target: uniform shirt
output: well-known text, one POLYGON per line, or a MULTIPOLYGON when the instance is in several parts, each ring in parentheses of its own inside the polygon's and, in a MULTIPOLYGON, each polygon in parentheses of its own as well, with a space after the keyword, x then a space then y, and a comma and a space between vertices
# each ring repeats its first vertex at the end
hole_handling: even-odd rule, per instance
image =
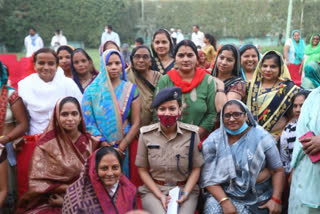
POLYGON ((177 122, 177 131, 175 135, 169 139, 162 131, 161 128, 160 123, 142 127, 140 130, 140 134, 136 159, 135 163, 137 167, 149 168, 149 172, 152 178, 158 180, 163 181, 167 183, 171 182, 186 181, 190 173, 188 170, 190 141, 192 132, 196 132, 194 140, 193 155, 192 168, 197 168, 202 166, 204 162, 203 157, 198 148, 198 145, 200 141, 198 133, 198 127, 180 122, 177 122), (179 169, 183 174, 180 173, 177 166, 179 158, 179 169))

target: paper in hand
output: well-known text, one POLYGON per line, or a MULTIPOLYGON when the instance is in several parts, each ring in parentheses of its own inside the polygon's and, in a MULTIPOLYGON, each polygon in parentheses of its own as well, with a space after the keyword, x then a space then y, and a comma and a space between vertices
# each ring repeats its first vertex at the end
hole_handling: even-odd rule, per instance
POLYGON ((176 201, 180 199, 180 189, 177 185, 176 187, 169 191, 169 196, 171 197, 170 201, 168 205, 167 214, 176 214, 178 213, 179 205, 176 201))

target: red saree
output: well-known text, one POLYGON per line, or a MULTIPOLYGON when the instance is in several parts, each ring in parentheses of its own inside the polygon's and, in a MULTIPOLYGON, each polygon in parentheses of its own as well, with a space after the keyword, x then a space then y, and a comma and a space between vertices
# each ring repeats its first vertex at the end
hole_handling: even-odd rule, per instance
POLYGON ((73 143, 70 138, 61 126, 59 119, 59 101, 56 106, 48 127, 37 142, 34 150, 29 168, 28 182, 29 186, 28 192, 23 195, 18 204, 17 214, 18 213, 39 214, 44 213, 48 214, 53 213, 61 213, 61 207, 54 207, 49 204, 48 201, 50 195, 55 193, 64 196, 64 191, 58 190, 56 189, 64 184, 68 185, 74 182, 80 175, 81 170, 86 158, 94 151, 97 145, 86 132, 83 118, 79 126, 79 130, 81 134, 77 141, 73 143))
POLYGON ((79 179, 68 187, 64 200, 62 212, 65 214, 81 213, 110 214, 123 214, 134 209, 135 200, 137 191, 136 187, 122 174, 119 180, 119 184, 115 194, 112 198, 108 193, 107 193, 97 174, 96 167, 96 150, 87 160, 83 170, 79 179))

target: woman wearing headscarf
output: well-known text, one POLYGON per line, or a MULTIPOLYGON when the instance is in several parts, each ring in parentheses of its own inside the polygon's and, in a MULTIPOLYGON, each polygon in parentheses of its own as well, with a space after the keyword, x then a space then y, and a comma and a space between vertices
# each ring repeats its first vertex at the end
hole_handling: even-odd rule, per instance
POLYGON ((285 62, 288 67, 292 80, 299 85, 301 84, 301 77, 299 73, 301 65, 302 60, 303 60, 305 48, 305 43, 303 39, 302 40, 301 32, 298 30, 293 30, 291 34, 291 38, 288 38, 285 44, 284 49, 284 56, 285 62))
POLYGON ((257 65, 260 59, 260 53, 256 46, 255 46, 251 44, 247 44, 242 46, 241 45, 239 52, 240 52, 241 68, 241 75, 243 79, 244 80, 248 82, 251 81, 252 78, 257 65))
POLYGON ((306 64, 304 69, 305 75, 302 80, 302 82, 301 87, 308 90, 313 89, 314 89, 320 86, 320 66, 319 61, 311 61, 306 64))
POLYGON ((108 40, 106 41, 100 46, 99 51, 99 55, 102 56, 103 52, 107 50, 112 49, 116 50, 120 52, 120 48, 115 42, 111 40, 108 40))
POLYGON ((320 87, 314 89, 303 104, 301 112, 296 129, 296 139, 293 151, 291 164, 293 172, 289 200, 289 214, 316 213, 320 213, 320 196, 319 192, 320 186, 319 176, 320 172, 320 161, 314 162, 309 159, 315 155, 319 156, 320 149, 319 147, 320 143, 319 139, 320 131, 319 121, 320 113, 318 106, 320 105, 320 87), (309 132, 312 132, 312 134, 302 139, 299 138, 309 132))
MULTIPOLYGON (((216 119, 216 105, 215 101, 218 94, 224 95, 224 86, 222 82, 216 82, 214 78, 203 69, 197 66, 198 54, 197 48, 193 42, 189 40, 184 40, 177 44, 175 51, 175 58, 177 66, 177 69, 170 70, 167 75, 165 75, 160 79, 156 88, 155 96, 161 89, 174 86, 181 87, 182 93, 182 111, 180 119, 182 122, 195 125, 199 127, 199 134, 200 138, 204 138, 213 130, 216 119)), ((154 121, 157 121, 156 115, 154 111, 154 121)))
POLYGON ((164 29, 159 29, 154 33, 152 41, 151 50, 152 48, 153 57, 155 61, 154 66, 153 64, 152 70, 158 71, 162 74, 164 75, 165 74, 169 71, 174 68, 175 64, 175 61, 173 57, 173 48, 174 50, 173 42, 168 31, 164 29))
POLYGON ((116 50, 112 49, 105 51, 101 57, 101 71, 97 77, 85 91, 82 103, 82 110, 83 108, 85 122, 89 133, 107 145, 115 147, 124 155, 126 154, 124 161, 123 170, 124 174, 129 178, 129 158, 128 147, 138 133, 140 124, 140 97, 136 85, 128 81, 125 69, 125 65, 121 53, 116 50))
MULTIPOLYGON (((150 125, 152 121, 152 106, 151 108, 155 88, 161 76, 160 72, 152 70, 153 59, 152 58, 150 49, 144 45, 140 45, 133 49, 130 57, 131 63, 131 67, 127 69, 128 80, 133 83, 136 84, 139 91, 141 103, 140 116, 140 127, 150 125)), ((135 140, 130 144, 130 170, 131 168, 130 176, 130 180, 137 186, 143 185, 141 181, 138 174, 137 168, 134 164, 136 157, 138 142, 139 141, 135 140)))
POLYGON ((289 72, 282 58, 281 54, 275 51, 270 51, 265 53, 258 64, 248 90, 247 104, 255 119, 262 127, 274 135, 274 136, 278 141, 280 134, 290 118, 287 112, 292 103, 292 98, 300 89, 291 81, 289 72))
POLYGON ((46 129, 37 143, 32 156, 28 177, 29 190, 22 197, 19 201, 17 212, 26 214, 61 213, 63 198, 68 186, 79 178, 81 170, 86 159, 94 152, 98 145, 86 131, 86 129, 81 110, 79 101, 73 97, 65 97, 57 102, 52 116, 49 125, 46 129))
POLYGON ((103 147, 95 152, 87 159, 81 174, 80 178, 68 187, 64 200, 62 212, 65 214, 81 213, 110 214, 123 214, 135 208, 136 196, 137 191, 135 186, 122 174, 121 168, 123 161, 121 155, 112 147, 103 147))
POLYGON ((76 48, 73 52, 71 56, 71 67, 73 78, 73 79, 79 88, 82 93, 83 93, 86 88, 91 84, 98 74, 99 73, 95 68, 93 62, 91 58, 85 50, 81 48, 76 48))
POLYGON ((210 68, 210 63, 206 60, 206 56, 204 52, 201 50, 199 50, 198 53, 199 59, 197 65, 199 67, 207 70, 208 69, 210 68))
POLYGON ((0 172, 0 210, 8 213, 12 212, 17 201, 16 155, 15 149, 20 145, 15 144, 19 143, 24 133, 28 128, 28 123, 27 116, 25 111, 25 107, 22 100, 18 95, 16 91, 8 85, 8 71, 6 67, 5 67, 0 60, 0 172))
POLYGON ((25 105, 29 118, 29 129, 24 137, 27 142, 23 146, 23 152, 18 153, 17 160, 18 192, 18 196, 21 196, 28 188, 27 184, 28 166, 36 143, 43 131, 47 128, 54 108, 58 100, 66 96, 75 96, 80 102, 82 98, 82 95, 79 89, 72 79, 65 76, 63 71, 59 66, 58 68, 59 61, 58 57, 54 50, 47 48, 42 48, 33 54, 34 62, 34 66, 37 73, 32 74, 22 80, 18 83, 19 95, 22 99, 25 105))
POLYGON ((71 56, 74 49, 71 46, 67 45, 62 45, 57 49, 57 53, 59 60, 59 65, 63 70, 66 77, 68 77, 72 78, 73 76, 71 68, 71 56))
POLYGON ((310 39, 309 43, 306 47, 304 53, 305 54, 304 59, 304 68, 305 66, 305 65, 312 61, 316 61, 320 62, 320 46, 319 42, 320 34, 313 34, 310 39))
POLYGON ((199 182, 201 187, 206 189, 204 211, 205 214, 234 213, 248 214, 253 213, 257 214, 262 213, 281 213, 281 196, 283 188, 284 173, 279 153, 274 140, 271 135, 255 122, 253 116, 247 107, 240 100, 229 100, 224 106, 220 115, 221 125, 219 129, 214 131, 204 142, 202 146, 202 151, 205 162, 202 168, 199 182), (266 171, 271 170, 271 175, 266 171))
POLYGON ((224 87, 225 85, 224 92, 226 93, 227 99, 237 99, 241 100, 245 98, 246 92, 246 85, 245 81, 241 78, 240 69, 240 57, 239 52, 236 47, 230 44, 226 44, 219 51, 216 59, 214 67, 211 74, 215 77, 224 82, 224 87))

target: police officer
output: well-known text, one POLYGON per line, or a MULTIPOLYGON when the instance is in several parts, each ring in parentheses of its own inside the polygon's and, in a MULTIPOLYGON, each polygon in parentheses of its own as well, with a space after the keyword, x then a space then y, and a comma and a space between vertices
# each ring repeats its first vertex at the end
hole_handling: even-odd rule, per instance
POLYGON ((154 99, 152 106, 156 111, 159 122, 153 125, 145 126, 140 129, 140 134, 136 159, 135 163, 138 168, 139 175, 145 185, 139 187, 143 209, 154 214, 165 214, 170 198, 168 195, 168 191, 179 185, 181 193, 181 197, 178 201, 179 205, 179 213, 188 214, 193 214, 196 209, 199 193, 199 188, 197 184, 200 173, 200 168, 204 162, 202 155, 198 149, 198 145, 200 142, 197 126, 186 124, 178 121, 182 110, 181 103, 181 88, 177 87, 171 87, 160 90, 154 99))

